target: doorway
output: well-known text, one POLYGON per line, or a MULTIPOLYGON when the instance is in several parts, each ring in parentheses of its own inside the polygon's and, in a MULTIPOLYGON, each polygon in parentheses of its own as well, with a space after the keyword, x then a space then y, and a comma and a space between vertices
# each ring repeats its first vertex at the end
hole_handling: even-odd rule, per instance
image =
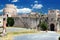
POLYGON ((56 26, 54 24, 50 24, 50 29, 51 31, 55 31, 54 27, 56 26))

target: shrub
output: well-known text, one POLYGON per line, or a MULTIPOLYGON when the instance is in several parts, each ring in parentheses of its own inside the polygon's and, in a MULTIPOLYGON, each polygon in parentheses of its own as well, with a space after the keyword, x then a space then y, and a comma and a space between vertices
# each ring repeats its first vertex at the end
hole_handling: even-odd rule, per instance
POLYGON ((14 24, 14 19, 12 17, 8 17, 7 20, 7 25, 9 26, 13 26, 14 24))
POLYGON ((60 36, 59 39, 60 40, 60 36))
POLYGON ((43 31, 47 30, 48 26, 47 28, 47 23, 45 22, 41 22, 40 27, 43 31))

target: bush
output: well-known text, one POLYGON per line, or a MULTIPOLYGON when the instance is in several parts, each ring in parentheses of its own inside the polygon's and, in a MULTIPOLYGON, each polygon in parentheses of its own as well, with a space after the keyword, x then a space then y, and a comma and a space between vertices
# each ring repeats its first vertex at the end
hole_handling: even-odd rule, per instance
POLYGON ((60 36, 59 39, 60 40, 60 36))
POLYGON ((12 17, 8 17, 7 20, 7 25, 9 26, 13 26, 14 24, 14 19, 12 17))
POLYGON ((43 31, 47 30, 48 26, 47 28, 47 23, 45 22, 41 22, 40 27, 43 31))

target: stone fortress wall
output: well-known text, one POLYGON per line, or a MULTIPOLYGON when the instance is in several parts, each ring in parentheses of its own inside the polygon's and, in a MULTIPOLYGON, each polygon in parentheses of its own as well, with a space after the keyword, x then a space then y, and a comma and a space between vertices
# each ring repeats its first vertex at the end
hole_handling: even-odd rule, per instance
POLYGON ((3 11, 4 15, 8 16, 7 15, 9 16, 7 17, 13 17, 15 22, 14 26, 20 27, 24 27, 29 28, 27 27, 31 28, 35 28, 36 26, 37 24, 38 26, 39 20, 38 22, 39 18, 38 20, 39 17, 37 17, 37 21, 36 22, 36 17, 34 17, 34 16, 36 13, 32 13, 35 14, 33 16, 33 17, 29 17, 29 15, 19 15, 18 17, 17 9, 15 5, 11 4, 6 4, 6 5, 3 11))
POLYGON ((5 15, 8 15, 8 17, 13 17, 15 22, 14 26, 18 26, 18 27, 26 27, 26 28, 36 28, 39 23, 39 20, 47 19, 46 21, 47 21, 48 24, 48 29, 52 31, 57 31, 57 30, 60 31, 60 10, 48 10, 48 14, 41 16, 38 13, 33 13, 33 12, 28 15, 27 14, 19 15, 17 14, 17 9, 15 5, 12 4, 7 4, 6 7, 4 8, 3 12, 5 15), (44 17, 43 19, 40 18, 44 17), (48 18, 48 19, 47 19, 48 18))

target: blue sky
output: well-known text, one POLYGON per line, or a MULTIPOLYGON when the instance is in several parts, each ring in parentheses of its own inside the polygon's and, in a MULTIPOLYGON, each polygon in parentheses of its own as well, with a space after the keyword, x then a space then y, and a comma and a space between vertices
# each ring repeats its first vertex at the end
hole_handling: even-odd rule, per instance
POLYGON ((28 13, 33 11, 34 12, 39 12, 40 14, 40 12, 44 13, 48 13, 48 10, 51 9, 59 9, 60 11, 60 0, 0 0, 0 13, 1 13, 6 4, 14 4, 17 8, 18 13, 28 13))

